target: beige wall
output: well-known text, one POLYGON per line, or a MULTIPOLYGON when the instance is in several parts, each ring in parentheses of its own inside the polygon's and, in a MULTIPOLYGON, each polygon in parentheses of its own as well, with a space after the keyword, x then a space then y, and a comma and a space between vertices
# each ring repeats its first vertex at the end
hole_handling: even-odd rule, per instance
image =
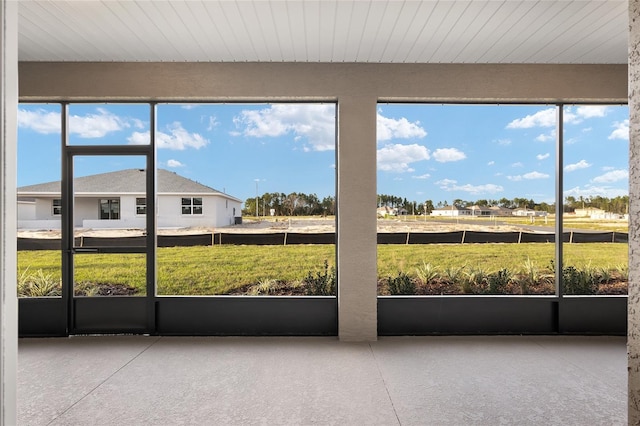
POLYGON ((376 110, 378 101, 495 102, 531 102, 542 103, 565 102, 627 102, 627 65, 464 65, 408 64, 213 63, 20 63, 20 97, 22 101, 136 100, 227 101, 332 101, 338 104, 337 182, 338 210, 338 309, 340 338, 344 340, 375 340, 377 336, 376 289, 377 264, 376 259, 376 110))
POLYGON ((292 63, 30 63, 20 63, 20 98, 24 101, 100 99, 189 100, 333 100, 347 96, 372 96, 381 100, 396 101, 409 100, 452 101, 551 102, 561 101, 627 102, 627 65, 492 65, 416 64, 326 64, 292 63))

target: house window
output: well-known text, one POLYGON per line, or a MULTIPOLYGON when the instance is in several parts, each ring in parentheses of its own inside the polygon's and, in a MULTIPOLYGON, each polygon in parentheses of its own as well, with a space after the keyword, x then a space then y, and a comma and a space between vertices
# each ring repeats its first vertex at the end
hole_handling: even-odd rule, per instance
POLYGON ((100 199, 100 220, 116 220, 120 219, 120 201, 117 197, 116 199, 100 199))
POLYGON ((61 203, 61 199, 53 199, 52 204, 52 214, 55 216, 61 215, 62 210, 61 203))
POLYGON ((146 198, 136 198, 136 215, 146 215, 146 198))
POLYGON ((182 197, 182 215, 200 215, 203 213, 202 208, 202 197, 182 197))

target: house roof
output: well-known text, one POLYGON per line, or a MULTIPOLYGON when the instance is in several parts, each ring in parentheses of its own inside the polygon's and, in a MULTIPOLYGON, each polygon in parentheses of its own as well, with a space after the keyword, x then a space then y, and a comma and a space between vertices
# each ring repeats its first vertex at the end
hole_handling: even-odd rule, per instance
MULTIPOLYGON (((74 179, 74 189, 76 193, 108 194, 129 193, 144 194, 146 190, 146 174, 144 169, 127 169, 123 170, 80 177, 74 179)), ((174 172, 163 169, 157 169, 158 194, 217 194, 232 199, 239 200, 222 192, 179 175, 174 172)), ((61 181, 54 181, 45 183, 19 187, 17 191, 19 196, 27 194, 60 194, 61 181)))

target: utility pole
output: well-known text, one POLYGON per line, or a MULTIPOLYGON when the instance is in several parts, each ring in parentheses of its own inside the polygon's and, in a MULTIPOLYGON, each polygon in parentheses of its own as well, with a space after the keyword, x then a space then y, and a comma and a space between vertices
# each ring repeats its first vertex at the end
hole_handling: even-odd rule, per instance
POLYGON ((256 218, 258 218, 259 217, 258 212, 258 184, 260 180, 261 179, 254 179, 254 180, 256 184, 256 218))

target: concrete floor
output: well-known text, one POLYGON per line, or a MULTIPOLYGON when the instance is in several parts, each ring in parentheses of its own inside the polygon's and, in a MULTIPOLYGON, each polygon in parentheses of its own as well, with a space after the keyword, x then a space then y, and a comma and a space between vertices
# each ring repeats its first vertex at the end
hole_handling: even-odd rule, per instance
POLYGON ((245 425, 249 424, 282 425, 336 424, 341 425, 600 425, 626 424, 627 394, 626 339, 622 337, 530 337, 514 336, 478 337, 410 337, 384 338, 372 343, 342 343, 333 338, 190 338, 168 337, 109 336, 60 339, 21 339, 19 344, 18 413, 19 425, 245 425))

